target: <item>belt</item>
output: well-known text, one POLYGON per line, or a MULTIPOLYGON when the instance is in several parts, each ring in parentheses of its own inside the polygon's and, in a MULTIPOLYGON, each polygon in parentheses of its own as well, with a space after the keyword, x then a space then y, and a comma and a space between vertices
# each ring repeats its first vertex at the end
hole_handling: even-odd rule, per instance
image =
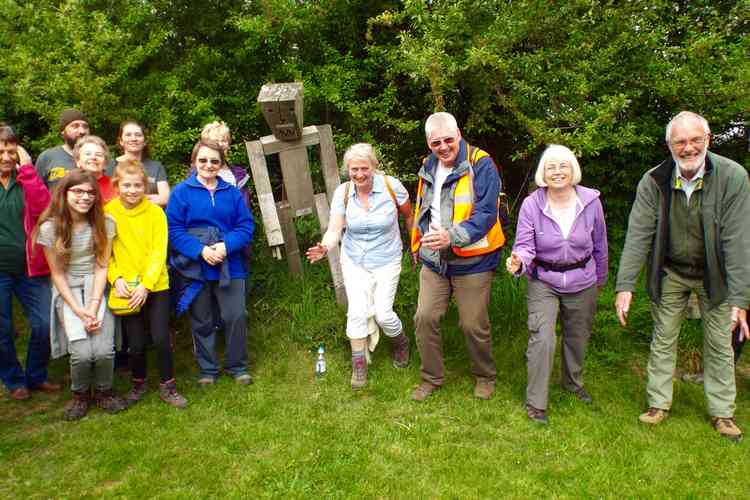
POLYGON ((581 260, 573 263, 567 264, 560 264, 548 262, 538 258, 534 258, 533 262, 538 266, 548 271, 560 272, 564 272, 579 268, 583 268, 588 263, 591 258, 591 255, 589 255, 581 260))

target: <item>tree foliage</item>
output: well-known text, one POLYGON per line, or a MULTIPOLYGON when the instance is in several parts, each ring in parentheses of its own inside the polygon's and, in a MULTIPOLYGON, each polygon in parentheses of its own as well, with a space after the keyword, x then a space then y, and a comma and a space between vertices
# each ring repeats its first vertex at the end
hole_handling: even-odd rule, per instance
POLYGON ((603 190, 610 205, 626 204, 638 176, 665 155, 663 129, 670 116, 685 108, 704 114, 735 159, 747 161, 747 138, 726 135, 746 121, 750 103, 749 0, 729 1, 460 0, 404 1, 370 0, 205 0, 201 2, 186 0, 0 0, 0 19, 4 27, 0 48, 4 67, 0 77, 0 117, 16 125, 36 153, 57 141, 56 116, 64 106, 80 106, 90 117, 94 130, 111 142, 122 119, 135 118, 146 123, 155 157, 165 162, 175 179, 180 175, 191 146, 204 122, 219 118, 228 122, 235 135, 234 159, 245 162, 241 140, 269 134, 255 101, 260 86, 265 82, 298 80, 305 82, 305 123, 332 123, 339 149, 355 141, 372 141, 379 146, 387 169, 411 179, 425 150, 421 123, 432 110, 445 109, 456 114, 465 137, 489 150, 503 165, 516 190, 545 143, 565 143, 581 156, 587 183, 603 190))

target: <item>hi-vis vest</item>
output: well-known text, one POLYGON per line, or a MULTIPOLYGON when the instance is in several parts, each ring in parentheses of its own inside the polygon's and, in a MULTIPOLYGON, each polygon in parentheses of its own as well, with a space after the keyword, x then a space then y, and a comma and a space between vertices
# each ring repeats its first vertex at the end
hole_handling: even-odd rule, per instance
MULTIPOLYGON (((474 190, 473 186, 474 174, 473 167, 480 159, 489 156, 485 151, 467 144, 467 155, 470 167, 464 175, 458 179, 454 193, 453 208, 453 224, 457 225, 471 217, 474 201, 474 190)), ((495 223, 487 234, 479 240, 470 245, 462 247, 452 247, 453 253, 460 257, 471 257, 490 253, 502 247, 505 241, 499 218, 498 216, 495 223)), ((423 180, 420 176, 418 184, 416 199, 415 216, 411 233, 411 253, 417 253, 421 245, 421 235, 418 223, 420 208, 423 202, 423 180)))

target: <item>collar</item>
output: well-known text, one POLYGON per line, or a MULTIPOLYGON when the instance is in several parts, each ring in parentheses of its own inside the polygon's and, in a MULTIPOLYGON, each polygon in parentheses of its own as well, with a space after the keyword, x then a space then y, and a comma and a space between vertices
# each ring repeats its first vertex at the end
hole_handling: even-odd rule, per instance
POLYGON ((703 184, 703 178, 705 174, 705 163, 701 166, 696 174, 689 180, 683 176, 678 166, 675 162, 674 173, 674 180, 673 189, 682 189, 684 185, 692 186, 694 185, 696 189, 701 189, 703 184))

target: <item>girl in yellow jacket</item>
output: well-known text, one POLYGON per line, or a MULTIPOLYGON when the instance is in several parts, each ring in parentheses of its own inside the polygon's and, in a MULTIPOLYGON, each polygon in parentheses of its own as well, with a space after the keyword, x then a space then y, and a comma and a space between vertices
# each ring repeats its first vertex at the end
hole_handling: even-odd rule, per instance
POLYGON ((126 397, 130 405, 139 401, 147 391, 145 346, 147 324, 157 351, 157 361, 160 377, 160 398, 171 406, 181 408, 187 406, 187 400, 177 392, 174 376, 173 355, 168 324, 170 304, 169 283, 166 260, 168 236, 166 216, 161 208, 153 203, 145 196, 148 180, 141 163, 135 160, 118 163, 112 181, 118 195, 105 208, 105 212, 116 220, 117 234, 114 240, 108 271, 108 279, 113 288, 114 299, 109 301, 114 313, 122 315, 122 326, 129 343, 129 356, 133 382, 132 389, 126 397))

